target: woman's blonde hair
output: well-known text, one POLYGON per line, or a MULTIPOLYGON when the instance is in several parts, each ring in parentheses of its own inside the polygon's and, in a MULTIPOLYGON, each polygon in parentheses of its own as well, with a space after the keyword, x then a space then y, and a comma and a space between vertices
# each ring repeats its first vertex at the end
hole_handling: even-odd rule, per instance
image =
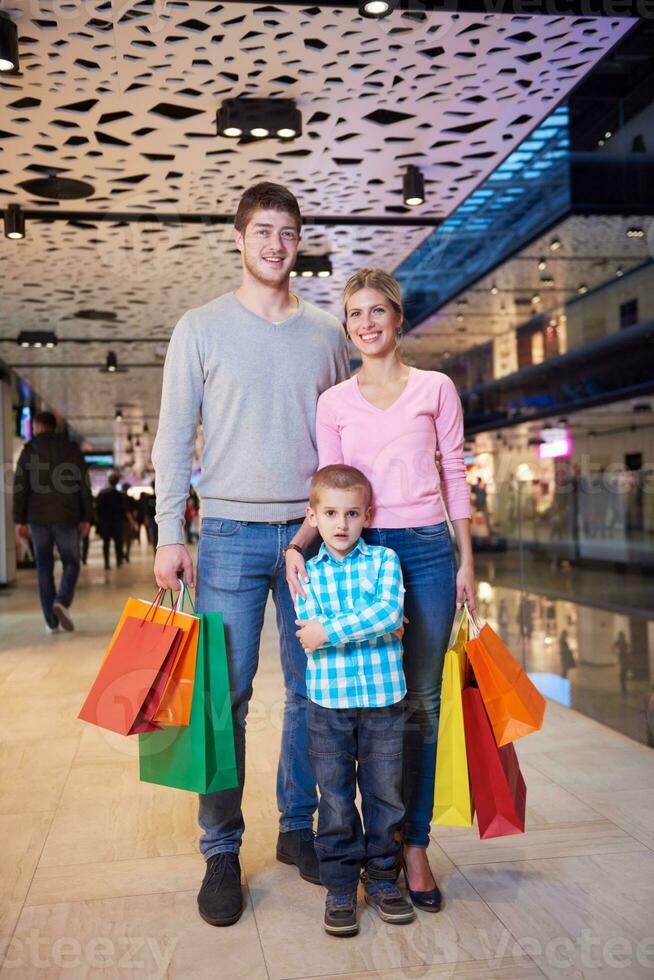
POLYGON ((347 322, 347 304, 352 295, 363 288, 375 289, 382 293, 389 301, 403 323, 404 315, 401 287, 394 277, 380 269, 366 268, 355 272, 346 283, 343 297, 345 318, 347 322))

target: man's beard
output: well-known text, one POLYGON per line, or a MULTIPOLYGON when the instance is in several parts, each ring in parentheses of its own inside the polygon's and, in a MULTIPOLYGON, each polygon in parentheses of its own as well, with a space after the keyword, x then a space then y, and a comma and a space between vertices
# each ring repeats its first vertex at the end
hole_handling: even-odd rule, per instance
POLYGON ((282 272, 284 265, 284 260, 278 273, 271 269, 269 271, 264 265, 256 265, 245 250, 243 254, 244 265, 248 272, 255 280, 263 285, 270 286, 277 286, 288 280, 288 272, 282 272))

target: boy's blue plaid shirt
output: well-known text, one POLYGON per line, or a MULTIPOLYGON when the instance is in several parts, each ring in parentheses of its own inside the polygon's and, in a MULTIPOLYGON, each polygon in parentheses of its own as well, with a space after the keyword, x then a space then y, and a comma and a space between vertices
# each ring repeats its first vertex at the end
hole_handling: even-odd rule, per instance
POLYGON ((318 555, 306 564, 310 580, 304 587, 308 598, 296 597, 297 618, 305 621, 316 619, 324 626, 329 642, 308 656, 306 681, 308 698, 327 708, 383 707, 401 700, 406 692, 402 661, 402 643, 390 632, 402 625, 404 589, 399 558, 390 548, 368 545, 361 538, 353 551, 341 561, 334 559, 323 544, 318 555))

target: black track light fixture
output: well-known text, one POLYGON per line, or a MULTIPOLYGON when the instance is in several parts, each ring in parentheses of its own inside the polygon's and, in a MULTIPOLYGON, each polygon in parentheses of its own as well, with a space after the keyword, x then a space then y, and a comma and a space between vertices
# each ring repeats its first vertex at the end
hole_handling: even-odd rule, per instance
POLYGON ((403 177, 403 193, 404 203, 408 206, 417 206, 423 204, 425 199, 424 184, 424 178, 420 169, 414 165, 409 165, 403 177))
POLYGON ((224 100, 217 114, 217 134, 229 138, 251 138, 260 139, 268 137, 275 137, 286 140, 296 139, 302 132, 302 117, 293 100, 273 98, 233 98, 224 100))
POLYGON ((121 408, 117 408, 115 412, 115 419, 117 422, 121 422, 123 420, 123 416, 121 408))
POLYGON ((322 255, 298 254, 294 267, 290 274, 293 277, 311 278, 315 276, 319 278, 327 278, 331 276, 333 270, 329 254, 322 255))
POLYGON ((0 72, 17 72, 19 69, 19 55, 17 26, 6 15, 0 12, 0 72))
POLYGON ((19 240, 25 238, 25 216, 20 206, 15 204, 9 204, 4 215, 4 221, 5 237, 14 240, 19 240))
POLYGON ((43 348, 52 349, 58 345, 58 339, 56 335, 53 331, 44 331, 21 331, 18 336, 16 341, 19 346, 26 349, 39 349, 43 348))
POLYGON ((393 11, 396 4, 396 0, 360 0, 358 11, 360 16, 372 19, 382 19, 390 15, 393 11))

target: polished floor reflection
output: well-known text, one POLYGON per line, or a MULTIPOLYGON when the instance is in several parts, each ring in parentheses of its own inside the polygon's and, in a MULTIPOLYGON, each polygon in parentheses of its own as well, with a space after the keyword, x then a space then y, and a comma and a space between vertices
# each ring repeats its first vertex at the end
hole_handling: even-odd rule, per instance
MULTIPOLYGON (((143 545, 129 566, 104 574, 95 543, 74 606, 77 629, 73 635, 46 636, 38 613, 34 572, 21 572, 18 587, 0 594, 3 630, 0 640, 0 872, 0 939, 5 957, 1 978, 172 980, 281 980, 285 978, 461 978, 515 980, 594 977, 638 980, 653 976, 654 959, 654 758, 649 748, 551 700, 543 731, 519 743, 518 752, 528 789, 527 833, 481 842, 475 829, 438 828, 429 855, 445 894, 445 907, 439 915, 420 914, 410 927, 386 926, 361 907, 361 936, 349 941, 327 936, 322 929, 323 892, 274 859, 276 831, 275 774, 283 699, 273 616, 267 616, 248 734, 247 828, 242 857, 249 898, 243 919, 231 929, 211 929, 197 915, 196 894, 203 867, 197 851, 196 797, 139 781, 135 742, 80 723, 75 716, 95 674, 110 631, 127 594, 149 595, 152 588, 150 558, 143 545)), ((597 676, 610 694, 620 692, 619 670, 604 660, 603 630, 612 644, 617 621, 607 626, 557 599, 554 616, 546 605, 534 605, 527 654, 530 671, 560 676, 559 635, 568 628, 576 665, 566 672, 572 688, 597 676)), ((481 588, 491 622, 501 617, 512 647, 519 641, 518 597, 503 586, 490 593, 481 588)), ((640 680, 627 676, 628 698, 640 680)))

